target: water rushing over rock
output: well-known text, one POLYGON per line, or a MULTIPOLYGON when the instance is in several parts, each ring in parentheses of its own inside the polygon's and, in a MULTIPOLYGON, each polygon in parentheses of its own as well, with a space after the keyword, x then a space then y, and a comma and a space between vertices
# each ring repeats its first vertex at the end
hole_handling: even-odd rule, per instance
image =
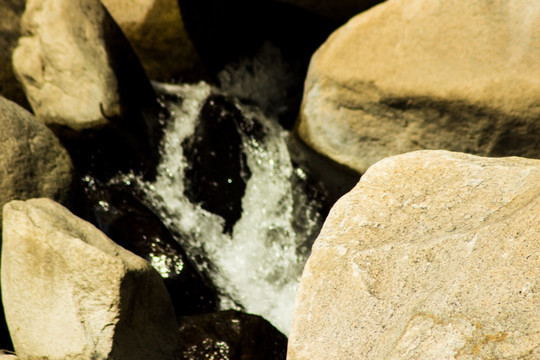
MULTIPOLYGON (((156 84, 157 91, 167 94, 167 106, 174 119, 166 131, 162 146, 162 159, 155 182, 142 184, 149 202, 171 230, 181 236, 185 250, 198 264, 202 271, 208 274, 222 293, 221 309, 242 309, 250 313, 262 315, 284 333, 288 333, 298 281, 312 241, 320 228, 321 218, 321 207, 317 202, 309 199, 300 186, 305 177, 302 169, 293 167, 287 146, 288 133, 275 121, 266 117, 254 107, 246 106, 221 94, 206 83, 194 85, 180 85, 156 84), (198 129, 201 109, 216 99, 228 102, 229 111, 237 113, 234 122, 241 141, 238 146, 249 170, 249 176, 238 174, 245 180, 245 188, 241 197, 241 216, 231 222, 224 211, 213 213, 201 197, 186 196, 186 174, 191 174, 194 164, 186 160, 185 143, 198 129)), ((221 164, 225 173, 229 164, 221 164)), ((206 169, 214 174, 218 169, 206 169)), ((214 162, 209 166, 219 166, 214 162)), ((213 134, 217 140, 219 134, 213 134)))

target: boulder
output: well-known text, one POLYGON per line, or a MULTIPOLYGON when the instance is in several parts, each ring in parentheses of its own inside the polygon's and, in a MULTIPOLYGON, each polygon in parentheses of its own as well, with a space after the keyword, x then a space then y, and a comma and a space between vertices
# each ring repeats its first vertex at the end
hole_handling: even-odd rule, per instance
POLYGON ((160 276, 146 261, 115 244, 94 226, 80 219, 52 200, 42 198, 23 201, 13 201, 4 206, 1 282, 6 317, 17 355, 24 359, 174 359, 177 349, 177 325, 171 301, 160 276))
POLYGON ((319 152, 362 173, 372 164, 385 157, 416 150, 429 149, 442 149, 486 156, 519 156, 535 158, 540 157, 540 64, 537 60, 540 56, 540 5, 534 0, 492 2, 487 0, 471 2, 463 1, 390 0, 355 17, 331 35, 312 57, 306 81, 297 130, 303 140, 319 152))
POLYGON ((197 360, 212 359, 243 360, 286 360, 287 338, 266 320, 259 316, 231 310, 206 314, 187 316, 183 317, 180 322, 181 355, 183 359, 197 360))
MULTIPOLYGON (((188 165, 185 169, 184 186, 185 186, 184 195, 193 203, 200 204, 202 208, 223 217, 225 222, 223 232, 231 234, 235 223, 242 217, 242 200, 246 187, 246 183, 252 175, 248 165, 242 140, 242 127, 248 125, 249 121, 238 107, 229 99, 221 95, 211 95, 205 102, 200 113, 194 134, 182 142, 182 146, 188 165)), ((254 123, 250 127, 253 131, 252 136, 262 138, 264 134, 264 129, 254 123)))
POLYGON ((540 161, 515 157, 494 159, 453 152, 425 150, 387 158, 372 166, 353 190, 339 200, 331 211, 315 244, 302 276, 293 316, 288 351, 288 360, 347 359, 540 359, 540 314, 537 307, 540 302, 540 161))
POLYGON ((176 0, 103 0, 102 2, 118 24, 130 42, 150 78, 159 81, 166 81, 177 78, 183 73, 192 69, 200 60, 184 28, 182 18, 176 0))
POLYGON ((12 67, 12 53, 17 44, 20 34, 20 19, 25 7, 25 0, 13 0, 9 1, 4 1, 0 2, 0 14, 2 14, 2 20, 0 23, 0 50, 0 95, 9 99, 28 109, 30 109, 26 96, 20 84, 16 79, 12 67))
POLYGON ((120 119, 134 127, 142 122, 144 126, 151 127, 140 113, 155 113, 157 104, 153 90, 139 62, 125 37, 99 0, 28 0, 22 22, 23 36, 13 54, 13 63, 16 75, 23 85, 32 107, 37 117, 48 125, 62 126, 78 131, 97 128, 107 125, 114 119, 120 119))
MULTIPOLYGON (((61 202, 67 201, 72 179, 72 165, 69 155, 52 132, 43 124, 27 111, 16 104, 0 96, 0 208, 7 202, 15 199, 20 200, 36 197, 48 197, 61 202)), ((2 218, 0 213, 0 222, 2 218)))

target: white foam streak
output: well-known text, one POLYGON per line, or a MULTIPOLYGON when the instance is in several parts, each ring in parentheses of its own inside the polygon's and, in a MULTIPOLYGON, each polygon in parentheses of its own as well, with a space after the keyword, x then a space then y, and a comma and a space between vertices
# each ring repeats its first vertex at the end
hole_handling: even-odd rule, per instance
MULTIPOLYGON (((176 86, 167 90, 179 94, 183 101, 171 108, 175 115, 175 121, 167 131, 163 147, 163 159, 156 182, 147 186, 148 195, 157 206, 162 208, 165 223, 183 233, 189 233, 193 239, 186 249, 189 255, 201 247, 218 270, 212 273, 212 280, 234 300, 242 305, 247 312, 262 315, 284 333, 288 334, 300 273, 305 259, 298 259, 296 247, 303 242, 292 228, 293 202, 290 180, 293 170, 286 144, 287 133, 274 122, 247 108, 241 109, 246 117, 255 116, 262 124, 267 134, 265 143, 261 144, 253 139, 243 139, 247 155, 247 162, 252 174, 247 184, 242 204, 243 211, 241 219, 235 224, 232 237, 222 233, 222 219, 189 202, 183 195, 184 188, 183 181, 184 169, 187 165, 183 157, 181 142, 193 133, 197 117, 206 97, 213 91, 206 83, 195 85, 176 86)), ((221 305, 226 308, 234 307, 233 303, 225 301, 221 305)))

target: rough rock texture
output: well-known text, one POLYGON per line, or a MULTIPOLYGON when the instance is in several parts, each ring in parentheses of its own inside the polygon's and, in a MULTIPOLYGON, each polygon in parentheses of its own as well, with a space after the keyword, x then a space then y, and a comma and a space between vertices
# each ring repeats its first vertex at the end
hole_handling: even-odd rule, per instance
POLYGON ((180 74, 193 68, 199 60, 198 56, 184 28, 177 0, 102 0, 103 3, 119 25, 133 47, 150 78, 161 81, 166 81, 172 78, 177 78, 180 74))
POLYGON ((173 308, 169 296, 159 275, 146 261, 115 244, 92 225, 74 216, 66 209, 49 199, 33 199, 25 201, 14 201, 4 205, 4 218, 1 279, 5 312, 13 342, 18 356, 23 359, 173 359, 177 344, 177 325, 173 308))
POLYGON ((23 35, 13 55, 13 64, 17 77, 22 83, 36 116, 45 123, 65 126, 78 131, 102 126, 108 123, 107 118, 129 117, 133 114, 126 114, 128 107, 144 107, 147 103, 150 108, 155 101, 154 94, 143 70, 128 42, 112 18, 98 0, 28 0, 22 22, 23 35))
POLYGON ((332 0, 277 0, 279 1, 291 4, 296 6, 301 7, 325 17, 338 21, 345 21, 365 10, 383 1, 380 0, 342 0, 338 1, 332 0))
POLYGON ((444 151, 420 151, 388 158, 377 163, 368 170, 354 189, 336 203, 325 223, 303 273, 292 322, 288 351, 288 360, 347 359, 457 359, 540 359, 540 314, 538 308, 540 294, 540 161, 514 157, 495 159, 444 151))
MULTIPOLYGON (((72 174, 72 164, 69 156, 53 133, 30 113, 7 99, 0 97, 0 208, 7 202, 11 200, 21 200, 36 197, 48 197, 63 202, 67 199, 71 184, 72 174)), ((0 222, 2 218, 0 213, 0 222)))
POLYGON ((318 151, 343 164, 363 173, 369 166, 384 157, 421 149, 443 149, 485 156, 509 156, 540 157, 540 61, 540 3, 534 0, 508 1, 462 1, 390 0, 355 17, 334 33, 313 56, 307 78, 297 129, 303 140, 318 151))
POLYGON ((0 13, 2 17, 0 24, 0 94, 26 108, 30 109, 26 96, 21 86, 15 77, 12 67, 12 53, 17 44, 20 34, 20 19, 25 7, 25 0, 5 0, 0 3, 0 13))

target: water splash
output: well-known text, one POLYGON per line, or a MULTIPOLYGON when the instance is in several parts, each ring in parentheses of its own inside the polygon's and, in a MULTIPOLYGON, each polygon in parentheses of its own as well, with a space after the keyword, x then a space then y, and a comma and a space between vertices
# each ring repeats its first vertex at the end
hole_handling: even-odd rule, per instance
POLYGON ((182 244, 191 257, 199 260, 198 264, 212 279, 224 294, 221 300, 222 309, 239 309, 263 316, 284 333, 288 333, 299 279, 308 251, 300 249, 307 243, 306 239, 320 220, 306 198, 301 211, 305 223, 300 227, 294 225, 299 210, 295 210, 295 202, 291 180, 293 175, 302 176, 292 166, 286 143, 288 134, 275 122, 254 108, 237 104, 244 117, 254 119, 264 128, 264 140, 242 134, 243 148, 251 174, 242 201, 242 215, 239 221, 235 224, 231 235, 223 233, 223 219, 190 202, 184 195, 184 171, 188 165, 183 155, 182 142, 194 132, 199 112, 208 96, 219 91, 202 82, 195 85, 178 85, 156 84, 157 90, 178 98, 166 104, 175 118, 166 132, 162 147, 162 159, 155 182, 142 185, 147 196, 168 227, 183 235, 187 242, 182 244))

